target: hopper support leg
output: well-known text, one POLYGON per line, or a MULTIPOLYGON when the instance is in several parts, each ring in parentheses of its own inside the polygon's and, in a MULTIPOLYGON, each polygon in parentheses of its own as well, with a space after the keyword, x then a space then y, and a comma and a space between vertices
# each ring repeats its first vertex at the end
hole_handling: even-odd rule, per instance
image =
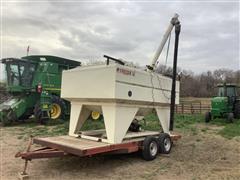
POLYGON ((86 108, 85 108, 83 104, 78 104, 72 103, 71 106, 71 114, 70 119, 69 132, 69 136, 77 136, 77 133, 80 129, 89 116, 91 112, 86 108))
POLYGON ((121 143, 125 135, 138 110, 138 108, 136 107, 132 107, 120 105, 113 104, 111 105, 103 105, 102 107, 104 119, 105 126, 107 135, 107 139, 109 143, 121 143))
POLYGON ((160 123, 164 132, 165 133, 166 133, 170 134, 169 130, 170 114, 170 107, 156 107, 157 116, 158 116, 160 123))

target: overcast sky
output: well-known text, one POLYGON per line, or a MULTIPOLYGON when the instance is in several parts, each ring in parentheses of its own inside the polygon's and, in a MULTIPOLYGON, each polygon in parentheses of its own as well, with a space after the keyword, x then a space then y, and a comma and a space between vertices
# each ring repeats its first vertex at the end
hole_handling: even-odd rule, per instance
MULTIPOLYGON (((178 13, 182 26, 182 30, 180 35, 179 54, 179 66, 185 69, 191 70, 196 73, 221 68, 226 68, 235 70, 240 69, 239 46, 239 1, 225 1, 211 2, 207 1, 191 2, 176 1, 171 3, 167 2, 149 2, 145 1, 139 2, 128 1, 124 2, 81 2, 73 1, 69 2, 65 1, 15 2, 5 1, 2 7, 2 57, 21 57, 26 55, 27 46, 30 45, 30 55, 39 54, 54 55, 86 62, 89 60, 103 60, 102 56, 105 54, 118 58, 135 62, 141 65, 149 64, 167 26, 174 13, 178 13)), ((173 46, 171 46, 167 65, 172 66, 172 58, 173 46)), ((165 64, 166 49, 159 59, 160 63, 165 64)), ((174 34, 172 32, 171 45, 173 45, 174 39, 174 34)))

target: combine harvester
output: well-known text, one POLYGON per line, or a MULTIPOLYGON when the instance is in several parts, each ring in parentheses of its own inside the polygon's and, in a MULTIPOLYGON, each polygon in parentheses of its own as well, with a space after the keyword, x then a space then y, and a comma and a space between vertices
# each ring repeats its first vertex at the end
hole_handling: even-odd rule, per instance
MULTIPOLYGON (((54 56, 38 55, 33 55, 29 56, 25 56, 20 59, 16 58, 6 58, 1 60, 2 64, 5 65, 5 69, 7 80, 7 92, 11 97, 0 105, 0 121, 4 125, 9 125, 15 121, 20 120, 24 120, 28 119, 33 114, 40 123, 45 124, 49 119, 53 120, 60 119, 65 119, 65 116, 69 116, 70 112, 70 103, 60 97, 61 87, 62 71, 71 69, 76 67, 81 66, 81 62, 54 56)), ((97 119, 100 117, 100 113, 96 112, 91 112, 91 119, 97 119)))
POLYGON ((74 68, 81 65, 80 62, 54 56, 36 55, 26 56, 20 59, 16 58, 5 58, 0 61, 5 65, 5 69, 7 80, 7 91, 11 96, 11 98, 1 104, 0 105, 0 121, 4 125, 8 125, 15 121, 20 120, 24 120, 28 119, 33 114, 37 120, 42 123, 46 123, 47 120, 51 119, 55 120, 56 119, 63 118, 70 113, 70 103, 60 98, 62 71, 74 68))
POLYGON ((105 65, 100 65, 84 67, 79 67, 71 70, 63 71, 61 97, 71 102, 71 110, 69 132, 69 136, 64 136, 40 138, 33 138, 30 142, 27 152, 18 153, 15 157, 20 157, 26 161, 22 175, 26 175, 27 162, 32 159, 56 157, 69 155, 84 156, 91 156, 103 153, 130 153, 138 151, 142 151, 142 158, 148 161, 155 159, 159 152, 164 153, 170 153, 173 140, 177 140, 181 136, 172 134, 174 119, 174 110, 175 102, 179 104, 179 81, 176 81, 177 58, 178 50, 178 43, 181 26, 177 14, 171 20, 170 24, 165 33, 162 41, 150 65, 148 65, 146 70, 143 70, 128 66, 121 60, 106 56, 107 60, 105 65), (175 26, 175 46, 174 53, 173 74, 172 78, 166 77, 154 72, 156 67, 156 63, 171 32, 175 26), (158 116, 162 130, 162 132, 141 130, 136 122, 139 116, 144 116, 152 112, 154 109, 158 116), (104 118, 105 129, 99 130, 81 131, 81 128, 92 111, 97 111, 102 113, 104 118), (39 149, 30 151, 30 147, 32 143, 44 146, 39 149), (128 128, 133 126, 136 128, 128 128), (116 63, 109 63, 113 61, 116 63), (95 82, 94 84, 89 82, 95 82))

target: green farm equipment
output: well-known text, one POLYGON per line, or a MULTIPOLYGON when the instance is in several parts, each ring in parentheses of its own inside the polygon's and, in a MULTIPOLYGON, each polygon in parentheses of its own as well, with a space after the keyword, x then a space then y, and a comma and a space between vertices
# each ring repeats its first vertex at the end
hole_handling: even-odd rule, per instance
POLYGON ((61 78, 63 70, 71 69, 81 65, 80 62, 54 56, 40 56, 36 55, 32 56, 27 56, 20 59, 14 58, 6 58, 1 60, 5 68, 7 84, 6 88, 8 92, 12 97, 0 105, 0 121, 5 125, 12 123, 13 121, 26 119, 34 114, 35 118, 42 123, 46 123, 50 119, 56 119, 63 118, 69 114, 70 106, 68 102, 60 98, 61 86, 61 78))
POLYGON ((233 84, 229 84, 223 83, 225 84, 220 84, 216 87, 218 87, 218 95, 217 97, 213 97, 211 101, 211 111, 206 113, 205 116, 205 122, 208 122, 213 119, 217 117, 224 118, 226 118, 228 122, 233 122, 234 119, 240 118, 240 98, 237 94, 237 85, 233 84))

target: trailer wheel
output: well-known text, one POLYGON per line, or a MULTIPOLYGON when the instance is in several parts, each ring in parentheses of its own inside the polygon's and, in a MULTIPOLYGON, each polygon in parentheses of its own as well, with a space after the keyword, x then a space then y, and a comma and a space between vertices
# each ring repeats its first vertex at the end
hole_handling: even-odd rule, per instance
POLYGON ((205 121, 206 123, 210 122, 212 117, 211 116, 211 112, 206 112, 205 115, 205 121))
POLYGON ((159 152, 163 154, 169 154, 171 150, 172 146, 171 136, 170 138, 169 134, 165 133, 161 133, 163 134, 160 134, 158 139, 159 147, 159 152))
POLYGON ((152 136, 149 136, 145 138, 143 142, 142 156, 144 160, 149 161, 154 160, 156 157, 158 153, 159 149, 159 147, 158 142, 156 138, 152 136))

